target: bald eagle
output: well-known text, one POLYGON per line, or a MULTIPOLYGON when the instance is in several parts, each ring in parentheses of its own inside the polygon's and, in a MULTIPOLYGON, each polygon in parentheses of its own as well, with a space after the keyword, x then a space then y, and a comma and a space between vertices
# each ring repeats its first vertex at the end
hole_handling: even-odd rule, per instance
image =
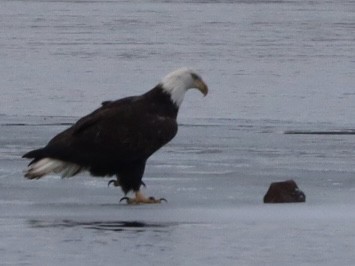
POLYGON ((178 127, 176 120, 179 108, 184 98, 185 92, 191 88, 196 88, 205 96, 208 92, 208 88, 204 81, 193 71, 187 68, 183 68, 174 71, 165 76, 155 87, 142 95, 123 98, 115 101, 104 102, 101 107, 80 119, 72 126, 52 138, 45 147, 28 152, 22 157, 32 159, 25 171, 25 177, 29 179, 38 179, 50 173, 59 173, 64 177, 71 177, 85 170, 94 176, 115 176, 117 178, 108 182, 121 187, 125 195, 122 199, 126 199, 128 203, 138 204, 143 203, 159 203, 163 199, 157 199, 153 197, 145 197, 140 190, 146 163, 148 158, 155 152, 170 141, 176 135, 178 127), (135 193, 133 198, 125 197, 130 190, 135 193))

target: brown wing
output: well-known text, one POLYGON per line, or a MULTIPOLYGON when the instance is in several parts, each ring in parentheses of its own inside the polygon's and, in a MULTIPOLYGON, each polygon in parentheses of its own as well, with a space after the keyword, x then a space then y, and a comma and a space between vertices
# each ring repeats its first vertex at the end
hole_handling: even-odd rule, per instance
POLYGON ((94 165, 101 168, 116 168, 121 164, 145 160, 153 153, 168 142, 176 135, 177 129, 176 119, 157 115, 149 111, 145 102, 137 97, 132 97, 119 101, 106 104, 87 116, 81 119, 71 127, 54 137, 42 151, 42 157, 49 157, 56 158, 89 167, 94 165))

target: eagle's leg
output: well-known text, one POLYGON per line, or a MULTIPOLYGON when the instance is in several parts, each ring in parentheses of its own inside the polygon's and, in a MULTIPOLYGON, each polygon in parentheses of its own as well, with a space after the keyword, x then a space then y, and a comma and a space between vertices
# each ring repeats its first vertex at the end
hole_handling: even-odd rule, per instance
MULTIPOLYGON (((111 183, 112 184, 116 187, 121 186, 119 179, 112 179, 110 180, 109 180, 108 185, 109 187, 111 183)), ((146 187, 146 184, 142 181, 141 180, 141 185, 145 187, 146 187)))
POLYGON ((134 198, 124 197, 120 199, 120 202, 124 200, 126 200, 128 204, 153 204, 160 203, 163 201, 168 201, 164 198, 156 199, 153 197, 145 197, 141 191, 135 191, 135 196, 134 198))

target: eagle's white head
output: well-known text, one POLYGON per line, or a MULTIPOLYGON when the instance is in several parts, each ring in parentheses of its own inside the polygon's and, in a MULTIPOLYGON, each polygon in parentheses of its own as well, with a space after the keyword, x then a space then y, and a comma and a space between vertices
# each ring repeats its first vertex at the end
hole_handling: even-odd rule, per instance
POLYGON ((179 107, 183 101, 185 93, 188 89, 195 88, 199 90, 205 97, 208 92, 208 88, 206 84, 199 75, 198 75, 192 70, 188 68, 180 68, 168 74, 162 79, 160 83, 163 90, 169 94, 173 103, 179 107))

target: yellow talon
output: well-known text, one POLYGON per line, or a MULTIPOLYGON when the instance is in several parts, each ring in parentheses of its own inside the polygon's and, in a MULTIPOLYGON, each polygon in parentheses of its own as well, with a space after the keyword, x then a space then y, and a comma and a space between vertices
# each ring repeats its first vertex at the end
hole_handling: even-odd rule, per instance
POLYGON ((127 204, 155 204, 160 203, 164 201, 166 202, 168 201, 164 198, 156 199, 153 197, 146 197, 139 191, 138 190, 135 194, 135 197, 133 198, 126 197, 126 196, 121 198, 120 201, 121 202, 125 200, 126 200, 127 204))

